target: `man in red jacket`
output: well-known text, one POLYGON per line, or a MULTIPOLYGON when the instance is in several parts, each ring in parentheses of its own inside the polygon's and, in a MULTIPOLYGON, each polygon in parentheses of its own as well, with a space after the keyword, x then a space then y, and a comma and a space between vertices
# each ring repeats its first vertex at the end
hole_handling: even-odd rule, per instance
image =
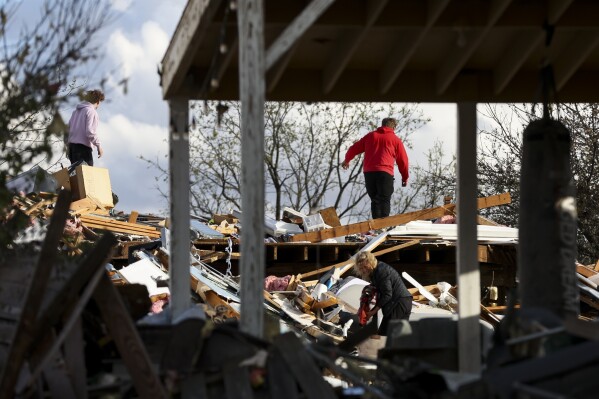
POLYGON ((371 200, 371 210, 373 219, 389 216, 391 199, 394 189, 394 163, 396 163, 402 178, 402 186, 406 187, 409 175, 408 170, 408 158, 403 143, 394 131, 397 125, 397 120, 392 118, 383 118, 381 127, 367 134, 349 148, 342 164, 343 169, 348 169, 349 163, 357 154, 365 153, 363 167, 367 192, 371 200))

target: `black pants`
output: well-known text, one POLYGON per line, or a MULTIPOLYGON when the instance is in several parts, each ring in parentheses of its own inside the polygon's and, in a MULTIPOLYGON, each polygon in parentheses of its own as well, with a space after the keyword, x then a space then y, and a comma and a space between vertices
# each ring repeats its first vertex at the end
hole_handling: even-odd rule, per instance
POLYGON ((379 328, 379 335, 386 336, 388 327, 390 320, 397 319, 401 319, 408 320, 411 313, 412 307, 412 303, 413 297, 411 296, 409 297, 404 297, 400 298, 390 314, 384 315, 379 328))
POLYGON ((390 205, 392 195, 394 190, 394 177, 386 172, 377 171, 377 172, 364 172, 366 189, 371 201, 371 207, 372 219, 375 219, 389 216, 391 204, 390 205))
POLYGON ((78 161, 85 161, 89 166, 93 166, 93 161, 92 148, 86 146, 81 144, 77 144, 69 143, 69 150, 68 157, 72 165, 73 164, 78 161))

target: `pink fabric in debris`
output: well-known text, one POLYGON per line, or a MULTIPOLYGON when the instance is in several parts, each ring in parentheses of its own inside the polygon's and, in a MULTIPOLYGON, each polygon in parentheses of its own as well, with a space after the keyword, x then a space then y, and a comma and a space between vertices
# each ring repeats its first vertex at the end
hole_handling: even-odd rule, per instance
POLYGON ((159 299, 161 300, 156 300, 156 301, 152 303, 151 309, 151 313, 155 314, 160 313, 163 311, 163 307, 169 302, 166 300, 159 299))
POLYGON ((63 234, 66 236, 75 236, 82 233, 83 229, 80 219, 79 218, 69 219, 71 218, 67 219, 67 220, 65 225, 63 234))
POLYGON ((435 220, 434 224, 455 224, 456 222, 456 217, 453 215, 445 215, 435 220))
POLYGON ((282 291, 286 290, 292 275, 288 275, 284 277, 277 277, 272 275, 266 277, 264 281, 265 290, 269 291, 282 291))

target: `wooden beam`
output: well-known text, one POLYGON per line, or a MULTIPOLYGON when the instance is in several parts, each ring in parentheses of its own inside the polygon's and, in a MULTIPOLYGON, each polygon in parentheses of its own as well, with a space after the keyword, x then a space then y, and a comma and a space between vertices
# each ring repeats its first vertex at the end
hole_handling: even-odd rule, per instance
MULTIPOLYGON (((236 35, 229 43, 227 46, 227 52, 222 58, 221 62, 218 64, 218 68, 214 71, 212 76, 206 75, 205 79, 215 79, 217 83, 217 87, 210 86, 210 91, 213 91, 217 89, 224 74, 238 50, 238 38, 236 35)), ((204 83, 202 87, 205 87, 204 83)))
POLYGON ((457 198, 459 208, 456 275, 458 290, 458 354, 459 372, 481 374, 481 345, 479 319, 480 315, 480 270, 477 253, 476 200, 476 143, 477 139, 476 108, 476 103, 458 103, 457 181, 458 185, 457 198))
POLYGON ((556 88, 558 92, 565 86, 568 81, 574 74, 585 60, 592 53, 599 43, 599 35, 594 33, 580 32, 559 55, 554 63, 555 82, 556 88))
POLYGON ((0 398, 12 398, 14 394, 14 389, 32 341, 36 321, 46 290, 54 262, 58 255, 57 250, 64 228, 68 214, 71 195, 70 191, 62 190, 59 195, 38 259, 22 308, 21 314, 17 323, 0 380, 0 398))
MULTIPOLYGON (((155 370, 142 341, 120 295, 106 274, 100 278, 93 296, 109 332, 114 341, 139 396, 146 398, 168 398, 166 392, 155 370)), ((189 297, 189 280, 187 280, 186 292, 189 297)))
POLYGON ((412 40, 405 40, 405 37, 398 38, 398 42, 383 66, 381 70, 379 81, 379 89, 381 94, 386 94, 395 82, 406 66, 415 52, 418 48, 430 30, 434 25, 443 11, 449 3, 449 0, 428 0, 427 4, 428 8, 427 13, 426 23, 418 32, 412 40))
MULTIPOLYGON (((353 265, 354 261, 354 257, 342 262, 312 271, 298 275, 298 278, 303 278, 321 274, 330 270, 334 268, 339 268, 350 265, 353 265)), ((373 253, 374 256, 379 256, 388 253, 400 250, 420 243, 420 240, 416 239, 417 240, 412 240, 405 243, 399 244, 373 253)))
POLYGON ((320 371, 313 359, 310 357, 309 353, 298 338, 293 332, 291 332, 275 337, 273 344, 275 348, 281 355, 284 361, 295 378, 306 398, 311 399, 332 399, 336 397, 335 393, 329 384, 324 380, 320 371))
POLYGON ((338 42, 335 48, 330 55, 329 60, 323 71, 323 91, 326 95, 332 90, 356 50, 387 4, 388 0, 369 0, 367 3, 367 13, 364 27, 358 31, 349 32, 342 36, 338 42))
MULTIPOLYGON (((455 204, 437 207, 378 219, 370 220, 323 230, 293 235, 290 239, 291 242, 306 241, 321 241, 328 238, 331 238, 364 232, 370 230, 377 229, 404 224, 416 220, 424 220, 437 218, 447 214, 452 214, 455 208, 455 204)), ((508 204, 512 201, 509 192, 497 195, 478 199, 477 208, 482 209, 495 206, 508 204)))
POLYGON ((190 189, 189 146, 189 107, 188 100, 183 97, 169 101, 170 117, 169 142, 170 154, 169 163, 170 203, 170 218, 171 226, 169 230, 170 235, 168 248, 170 257, 169 278, 169 287, 171 295, 170 303, 172 312, 171 316, 174 320, 190 307, 189 283, 190 217, 190 207, 189 203, 190 189))
POLYGON ((512 41, 513 45, 509 47, 509 51, 502 55, 498 63, 493 72, 494 93, 497 94, 502 92, 527 59, 530 54, 543 42, 544 32, 540 31, 535 33, 526 32, 516 35, 512 41))
POLYGON ((128 232, 132 234, 137 234, 144 235, 146 234, 159 236, 160 234, 159 230, 152 226, 142 224, 120 221, 105 217, 101 217, 90 215, 82 215, 81 218, 82 223, 88 227, 94 228, 98 228, 111 231, 115 231, 128 232))
POLYGON ((267 93, 272 92, 277 85, 284 73, 297 48, 297 42, 286 52, 282 59, 279 60, 274 68, 271 68, 267 75, 267 93))
MULTIPOLYGON (((498 94, 502 92, 534 50, 543 43, 546 34, 543 30, 538 30, 533 32, 522 32, 516 36, 511 42, 513 44, 508 52, 502 56, 500 61, 493 72, 494 86, 494 93, 498 94)), ((549 24, 554 24, 569 7, 573 0, 551 0, 548 5, 547 16, 549 24)))
POLYGON ((239 63, 239 89, 241 105, 241 134, 242 138, 241 197, 243 212, 241 216, 241 225, 246 226, 241 233, 241 254, 240 268, 241 280, 240 286, 241 315, 240 326, 242 331, 257 337, 264 337, 263 281, 265 266, 264 225, 264 202, 265 194, 264 165, 264 111, 265 89, 264 30, 263 0, 238 0, 239 63))
POLYGON ((213 18, 221 4, 222 0, 189 0, 184 10, 166 53, 162 61, 161 83, 163 98, 168 99, 172 98, 176 93, 187 75, 187 70, 191 64, 196 52, 196 45, 201 39, 211 24, 213 18))
POLYGON ((139 215, 137 211, 132 211, 128 219, 128 223, 136 223, 138 215, 139 215))
POLYGON ((329 7, 335 0, 313 0, 305 8, 300 15, 295 18, 272 44, 266 52, 265 71, 269 70, 279 59, 305 32, 329 7))
POLYGON ((549 0, 547 7, 547 19, 549 24, 555 24, 564 13, 570 6, 574 0, 549 0))
POLYGON ((449 59, 445 64, 440 67, 437 76, 437 83, 436 90, 439 95, 444 93, 463 67, 485 38, 508 7, 512 0, 493 0, 490 4, 489 16, 486 25, 481 29, 471 33, 461 32, 467 40, 463 47, 456 46, 449 59))

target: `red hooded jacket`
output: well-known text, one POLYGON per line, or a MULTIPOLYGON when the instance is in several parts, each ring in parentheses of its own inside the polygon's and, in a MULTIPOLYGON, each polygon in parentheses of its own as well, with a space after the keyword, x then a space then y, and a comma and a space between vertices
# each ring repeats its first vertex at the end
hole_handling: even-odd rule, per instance
POLYGON ((345 156, 345 163, 348 164, 358 154, 365 153, 363 171, 367 172, 382 171, 394 176, 394 162, 396 162, 403 181, 407 182, 409 176, 408 169, 408 158, 403 144, 399 137, 395 134, 394 130, 388 127, 379 127, 378 129, 367 134, 349 148, 345 156))

